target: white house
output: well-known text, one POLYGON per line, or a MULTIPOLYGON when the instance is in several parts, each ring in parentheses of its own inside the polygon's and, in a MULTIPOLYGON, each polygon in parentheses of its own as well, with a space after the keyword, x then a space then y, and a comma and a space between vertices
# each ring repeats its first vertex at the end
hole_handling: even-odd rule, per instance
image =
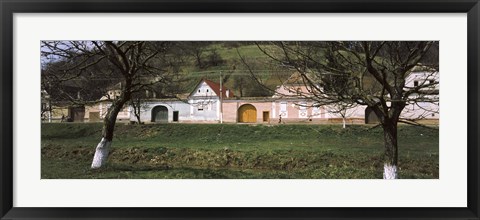
MULTIPOLYGON (((202 79, 195 88, 186 98, 154 99, 150 99, 142 104, 141 111, 141 120, 147 122, 216 122, 220 120, 221 114, 220 115, 221 108, 220 99, 227 99, 233 96, 233 93, 227 88, 223 86, 221 88, 219 84, 209 80, 202 79)), ((130 113, 130 121, 136 121, 135 115, 130 113)), ((131 106, 129 111, 133 112, 133 108, 131 106)))
POLYGON ((402 118, 413 119, 439 119, 440 112, 439 99, 439 91, 440 87, 439 80, 439 73, 435 71, 418 71, 410 73, 406 80, 406 89, 413 91, 409 97, 409 102, 402 113, 402 118))

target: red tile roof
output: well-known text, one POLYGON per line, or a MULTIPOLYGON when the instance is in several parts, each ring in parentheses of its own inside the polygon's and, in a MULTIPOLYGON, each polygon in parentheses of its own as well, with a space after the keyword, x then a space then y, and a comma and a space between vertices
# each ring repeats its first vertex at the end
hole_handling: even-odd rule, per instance
MULTIPOLYGON (((219 96, 220 96, 220 86, 219 84, 209 80, 205 79, 203 79, 200 83, 203 81, 219 96)), ((222 94, 223 98, 227 98, 226 91, 229 90, 228 88, 223 85, 222 86, 222 94)), ((229 96, 227 97, 234 97, 234 94, 232 90, 229 91, 229 96)))

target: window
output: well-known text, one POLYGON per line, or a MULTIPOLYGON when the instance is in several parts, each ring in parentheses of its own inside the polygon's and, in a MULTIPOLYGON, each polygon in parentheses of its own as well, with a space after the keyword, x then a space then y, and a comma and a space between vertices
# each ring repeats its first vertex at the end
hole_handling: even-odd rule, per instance
POLYGON ((206 91, 208 94, 209 90, 209 89, 207 89, 206 91))
POLYGON ((201 102, 197 103, 198 105, 197 110, 200 111, 204 111, 206 106, 208 109, 208 103, 206 102, 201 102))
POLYGON ((306 107, 307 103, 303 102, 299 104, 301 105, 299 106, 300 110, 306 110, 307 109, 307 105, 306 107))
POLYGON ((431 84, 434 84, 435 82, 435 80, 429 80, 430 85, 431 84))
POLYGON ((281 106, 280 111, 283 112, 287 111, 287 102, 282 102, 280 108, 281 106))
POLYGON ((202 91, 199 89, 198 92, 199 93, 202 91))
POLYGON ((415 87, 419 85, 418 81, 414 81, 414 85, 415 87))

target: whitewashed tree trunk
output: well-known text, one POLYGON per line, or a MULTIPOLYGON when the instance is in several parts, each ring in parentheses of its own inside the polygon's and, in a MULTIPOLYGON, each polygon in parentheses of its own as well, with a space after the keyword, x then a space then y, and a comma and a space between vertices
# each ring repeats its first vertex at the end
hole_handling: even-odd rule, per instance
POLYGON ((346 121, 345 117, 341 118, 343 119, 343 129, 347 128, 346 127, 346 121))
POLYGON ((398 171, 397 166, 394 165, 384 164, 384 168, 383 179, 398 179, 398 171))
POLYGON ((398 179, 398 151, 397 128, 397 119, 391 119, 385 118, 382 125, 384 131, 385 151, 385 155, 383 179, 398 179))
POLYGON ((107 140, 106 138, 102 138, 102 139, 98 144, 95 152, 93 161, 91 167, 93 169, 97 169, 103 166, 107 161, 110 147, 112 142, 107 140))

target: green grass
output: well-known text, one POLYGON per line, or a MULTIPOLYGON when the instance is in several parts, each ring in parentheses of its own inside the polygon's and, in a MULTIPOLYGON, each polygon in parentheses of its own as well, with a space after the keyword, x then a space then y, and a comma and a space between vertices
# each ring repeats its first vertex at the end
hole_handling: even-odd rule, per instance
MULTIPOLYGON (((383 160, 383 130, 365 125, 348 126, 345 130, 338 125, 303 125, 299 124, 267 126, 263 125, 219 124, 177 124, 117 125, 108 164, 105 168, 93 171, 89 169, 94 150, 101 136, 101 124, 57 123, 59 124, 42 124, 42 178, 217 178, 255 179, 260 178, 332 178, 336 179, 353 178, 382 178, 383 160)), ((399 165, 401 178, 438 178, 438 130, 426 128, 403 125, 399 127, 399 165)))

